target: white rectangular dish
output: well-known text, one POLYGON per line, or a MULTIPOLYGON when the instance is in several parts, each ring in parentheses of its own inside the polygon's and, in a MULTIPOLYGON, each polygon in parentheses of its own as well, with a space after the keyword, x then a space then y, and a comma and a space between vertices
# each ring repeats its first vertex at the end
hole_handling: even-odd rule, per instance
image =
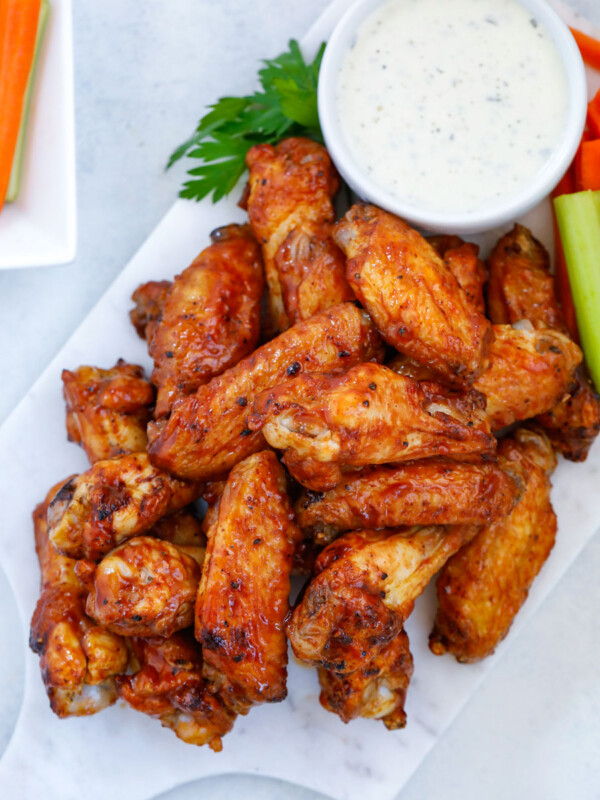
POLYGON ((30 111, 21 189, 18 199, 13 203, 6 203, 0 214, 0 268, 14 268, 56 265, 74 260, 76 249, 76 209, 72 21, 71 0, 51 0, 51 7, 39 60, 30 111))
MULTIPOLYGON (((361 720, 346 726, 319 706, 316 672, 290 663, 287 702, 254 709, 247 717, 238 719, 220 754, 183 744, 157 722, 119 704, 91 718, 59 720, 51 713, 40 677, 38 658, 27 650, 25 657, 25 690, 22 710, 12 739, 0 763, 0 797, 42 797, 46 800, 71 800, 84 794, 88 800, 147 800, 172 787, 205 776, 239 772, 275 776, 322 792, 338 800, 391 800, 402 787, 575 558, 600 526, 600 501, 597 494, 600 448, 598 442, 584 465, 561 462, 553 478, 553 502, 560 522, 557 542, 509 636, 492 658, 476 665, 459 665, 450 657, 436 658, 428 651, 427 638, 436 605, 431 590, 420 599, 407 627, 416 668, 407 701, 408 726, 405 730, 389 733, 380 722, 361 720)), ((21 612, 24 648, 30 617, 38 595, 39 572, 33 545, 31 511, 58 479, 88 467, 83 451, 66 441, 60 370, 84 364, 111 366, 118 357, 149 366, 145 343, 138 339, 128 319, 131 292, 144 280, 168 278, 185 267, 208 242, 208 233, 219 225, 243 219, 235 194, 218 204, 177 202, 11 415, 0 432, 0 560, 7 574, 21 612)), ((301 42, 308 56, 326 38, 349 0, 335 0, 301 42)), ((522 220, 550 248, 553 235, 548 201, 522 220)), ((480 240, 483 248, 502 233, 496 230, 480 240)), ((597 88, 598 76, 590 76, 591 88, 597 88)))

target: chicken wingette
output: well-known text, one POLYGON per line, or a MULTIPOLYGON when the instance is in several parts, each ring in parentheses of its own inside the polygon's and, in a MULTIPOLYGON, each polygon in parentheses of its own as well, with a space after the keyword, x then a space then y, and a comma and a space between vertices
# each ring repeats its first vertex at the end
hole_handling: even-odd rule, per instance
POLYGON ((463 290, 472 306, 481 314, 485 314, 484 287, 486 279, 486 272, 484 263, 479 257, 479 247, 473 243, 465 242, 457 236, 447 236, 441 235, 432 237, 427 240, 441 257, 446 265, 450 270, 463 290))
POLYGON ((163 310, 165 302, 173 282, 164 280, 162 281, 150 281, 137 287, 131 298, 135 304, 133 309, 129 312, 130 319, 140 338, 147 340, 149 347, 152 341, 155 330, 163 310))

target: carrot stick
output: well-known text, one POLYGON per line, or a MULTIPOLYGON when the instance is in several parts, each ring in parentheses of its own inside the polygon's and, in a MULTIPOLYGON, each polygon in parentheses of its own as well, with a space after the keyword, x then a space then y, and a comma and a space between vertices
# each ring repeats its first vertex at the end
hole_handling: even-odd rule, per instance
POLYGON ((572 34, 579 48, 583 60, 590 66, 596 69, 600 70, 600 41, 597 40, 575 29, 570 28, 572 34))
POLYGON ((582 145, 580 173, 581 171, 581 181, 582 189, 595 191, 600 189, 600 139, 595 140, 582 143, 582 145))
POLYGON ((0 177, 0 211, 4 202, 10 179, 23 108, 23 103, 34 55, 37 34, 41 0, 0 0, 0 177))
POLYGON ((600 90, 588 104, 587 125, 594 139, 595 138, 600 138, 600 90))
POLYGON ((574 165, 575 187, 574 192, 584 191, 583 183, 582 166, 583 144, 592 140, 592 136, 589 130, 584 130, 580 144, 574 158, 574 165))

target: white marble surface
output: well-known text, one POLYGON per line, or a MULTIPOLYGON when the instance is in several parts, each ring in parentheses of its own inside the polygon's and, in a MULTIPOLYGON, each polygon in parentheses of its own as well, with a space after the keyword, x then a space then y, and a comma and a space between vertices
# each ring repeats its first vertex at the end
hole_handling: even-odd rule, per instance
MULTIPOLYGON (((238 92, 249 88, 258 57, 279 52, 289 35, 301 35, 326 3, 307 0, 302 4, 283 4, 275 0, 203 2, 196 0, 147 1, 143 4, 113 0, 90 0, 75 7, 75 43, 79 213, 79 252, 73 265, 52 269, 0 274, 1 419, 7 415, 171 204, 182 173, 164 174, 161 168, 170 149, 190 132, 203 104, 226 92, 238 92)), ((600 541, 595 538, 535 616, 505 651, 502 659, 402 792, 402 800, 436 795, 451 799, 485 794, 490 798, 600 797, 600 677, 596 666, 600 655, 597 576, 600 572, 600 541)), ((295 788, 240 777, 211 779, 203 786, 203 796, 221 799, 243 791, 248 797, 304 799, 315 796, 295 788)), ((11 703, 19 692, 16 628, 5 618, 0 629, 4 657, 0 661, 0 683, 11 703)), ((600 7, 596 0, 571 2, 600 24, 600 7)), ((193 787, 166 795, 172 800, 197 796, 193 787)), ((2 722, 10 720, 10 710, 2 706, 2 722)), ((5 610, 3 588, 0 583, 0 607, 5 610)), ((29 798, 15 786, 13 796, 29 798)))

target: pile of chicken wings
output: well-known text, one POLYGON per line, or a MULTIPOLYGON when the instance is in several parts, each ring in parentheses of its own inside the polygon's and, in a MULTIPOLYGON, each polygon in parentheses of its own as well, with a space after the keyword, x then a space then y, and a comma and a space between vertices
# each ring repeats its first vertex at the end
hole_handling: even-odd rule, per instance
POLYGON ((155 364, 149 380, 141 367, 120 361, 110 370, 86 365, 63 373, 67 434, 88 454, 90 469, 58 482, 34 511, 35 540, 41 571, 41 593, 31 624, 31 640, 53 711, 61 717, 96 713, 120 699, 172 729, 181 740, 221 750, 221 737, 256 704, 285 700, 289 641, 296 658, 317 668, 323 706, 346 722, 358 717, 381 719, 390 730, 406 725, 404 703, 414 666, 404 625, 416 600, 437 572, 438 610, 430 637, 431 652, 469 662, 489 656, 505 635, 552 548, 557 527, 549 492, 557 452, 574 461, 583 461, 600 427, 600 405, 585 375, 580 347, 568 336, 543 247, 519 224, 499 240, 485 266, 476 246, 449 235, 426 239, 400 219, 369 204, 356 204, 336 223, 333 202, 340 183, 326 149, 311 140, 295 138, 252 148, 248 154, 249 182, 242 201, 250 224, 225 226, 212 233, 212 243, 173 281, 149 282, 136 289, 131 319, 155 364), (294 607, 290 607, 290 577, 295 572, 306 581, 294 607))

